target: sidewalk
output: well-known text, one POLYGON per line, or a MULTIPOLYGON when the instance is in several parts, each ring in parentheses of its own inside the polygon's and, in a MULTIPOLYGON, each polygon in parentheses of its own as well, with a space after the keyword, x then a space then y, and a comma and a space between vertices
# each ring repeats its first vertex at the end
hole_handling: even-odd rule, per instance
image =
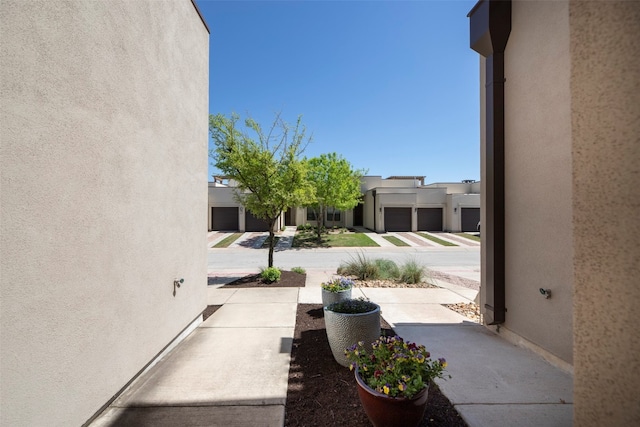
MULTIPOLYGON (((321 303, 320 283, 332 275, 328 270, 307 271, 306 288, 219 289, 220 284, 209 286, 207 304, 223 306, 125 392, 91 426, 283 426, 290 356, 297 303, 321 303)), ((439 383, 441 389, 471 427, 496 425, 525 426, 563 426, 572 424, 572 376, 550 365, 531 351, 510 344, 480 325, 440 305, 473 301, 476 291, 449 284, 447 289, 371 288, 355 289, 354 297, 362 295, 381 305, 383 317, 403 338, 425 344, 435 358, 445 357, 449 364, 447 369, 453 378, 439 383)))

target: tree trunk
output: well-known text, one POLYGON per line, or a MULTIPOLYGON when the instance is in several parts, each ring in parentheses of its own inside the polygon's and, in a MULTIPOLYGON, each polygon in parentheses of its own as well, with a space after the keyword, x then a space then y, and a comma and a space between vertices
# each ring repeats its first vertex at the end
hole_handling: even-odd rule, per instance
POLYGON ((276 220, 274 219, 273 219, 269 221, 270 226, 269 227, 269 238, 268 236, 269 242, 268 263, 268 267, 273 267, 273 258, 275 242, 275 234, 273 230, 275 225, 276 220))
POLYGON ((321 217, 322 219, 322 205, 319 209, 319 211, 313 210, 313 213, 316 214, 316 232, 318 243, 319 245, 322 241, 322 223, 320 219, 321 217))
POLYGON ((323 206, 319 206, 319 216, 318 214, 316 215, 317 229, 317 241, 319 245, 321 242, 321 237, 322 231, 324 224, 324 211, 323 206))

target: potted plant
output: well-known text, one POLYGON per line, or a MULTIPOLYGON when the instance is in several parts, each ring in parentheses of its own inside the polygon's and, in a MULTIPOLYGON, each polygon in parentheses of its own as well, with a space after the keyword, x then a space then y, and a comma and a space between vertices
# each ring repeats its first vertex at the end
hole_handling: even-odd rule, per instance
POLYGON ((400 336, 382 337, 372 343, 370 349, 361 341, 345 351, 345 355, 351 363, 350 368, 354 370, 360 399, 366 414, 375 427, 405 427, 418 426, 423 418, 426 406, 429 383, 434 379, 444 377, 444 370, 447 365, 445 359, 432 360, 429 353, 424 346, 403 340, 400 336))
POLYGON ((339 278, 335 278, 330 281, 321 284, 322 294, 322 303, 324 307, 330 304, 348 299, 351 299, 351 293, 354 285, 354 281, 348 278, 341 277, 339 278))
POLYGON ((344 351, 359 342, 372 343, 380 336, 380 309, 379 305, 361 298, 359 299, 349 299, 330 304, 324 307, 324 316, 326 331, 332 353, 336 361, 341 365, 347 367, 349 366, 349 361, 344 351))

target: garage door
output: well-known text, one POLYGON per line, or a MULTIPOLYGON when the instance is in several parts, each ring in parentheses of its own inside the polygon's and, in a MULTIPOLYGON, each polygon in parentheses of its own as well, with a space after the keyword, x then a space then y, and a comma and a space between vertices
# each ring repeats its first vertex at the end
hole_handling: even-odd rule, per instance
POLYGON ((268 225, 266 221, 262 219, 257 218, 250 212, 246 210, 245 217, 245 231, 250 232, 257 232, 268 231, 268 225))
POLYGON ((411 231, 411 208, 384 208, 384 218, 385 230, 388 232, 407 231, 411 231))
POLYGON ((238 211, 238 207, 211 207, 211 229, 218 231, 235 231, 239 229, 238 211))
POLYGON ((480 208, 461 208, 461 227, 463 232, 473 232, 477 231, 477 225, 480 220, 480 208))
POLYGON ((421 231, 443 231, 443 212, 442 208, 418 208, 417 216, 418 230, 421 231))

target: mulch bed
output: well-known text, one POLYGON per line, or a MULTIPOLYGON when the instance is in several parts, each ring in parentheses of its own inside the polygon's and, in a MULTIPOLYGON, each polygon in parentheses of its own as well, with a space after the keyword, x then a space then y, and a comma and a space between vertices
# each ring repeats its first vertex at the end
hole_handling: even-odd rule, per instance
MULTIPOLYGON (((336 426, 367 427, 371 425, 360 404, 353 372, 335 362, 327 340, 321 304, 298 304, 289 376, 288 390, 285 411, 285 426, 336 426)), ((446 397, 442 394, 437 386, 432 383, 429 388, 427 408, 421 426, 467 427, 467 425, 446 397)), ((382 320, 381 328, 386 335, 394 334, 387 323, 382 320)))
POLYGON ((249 275, 229 283, 221 287, 227 289, 232 288, 236 289, 241 288, 270 287, 305 287, 306 279, 306 274, 302 274, 290 271, 282 270, 280 279, 276 282, 270 283, 263 281, 259 273, 257 274, 249 275))
MULTIPOLYGON (((353 372, 335 362, 327 340, 321 304, 298 304, 294 337, 292 348, 285 413, 285 427, 302 426, 309 427, 318 426, 336 426, 367 427, 371 425, 360 404, 353 372)), ((467 425, 436 385, 432 383, 429 388, 427 409, 420 427, 429 426, 466 427, 467 425)), ((251 275, 223 286, 225 288, 237 288, 274 286, 274 284, 266 284, 261 281, 259 275, 251 275)), ((306 276, 297 273, 282 271, 281 281, 275 286, 304 287, 306 276)), ((381 326, 383 333, 388 335, 394 332, 382 318, 381 326)), ((214 311, 220 306, 210 306, 207 310, 214 311)))

